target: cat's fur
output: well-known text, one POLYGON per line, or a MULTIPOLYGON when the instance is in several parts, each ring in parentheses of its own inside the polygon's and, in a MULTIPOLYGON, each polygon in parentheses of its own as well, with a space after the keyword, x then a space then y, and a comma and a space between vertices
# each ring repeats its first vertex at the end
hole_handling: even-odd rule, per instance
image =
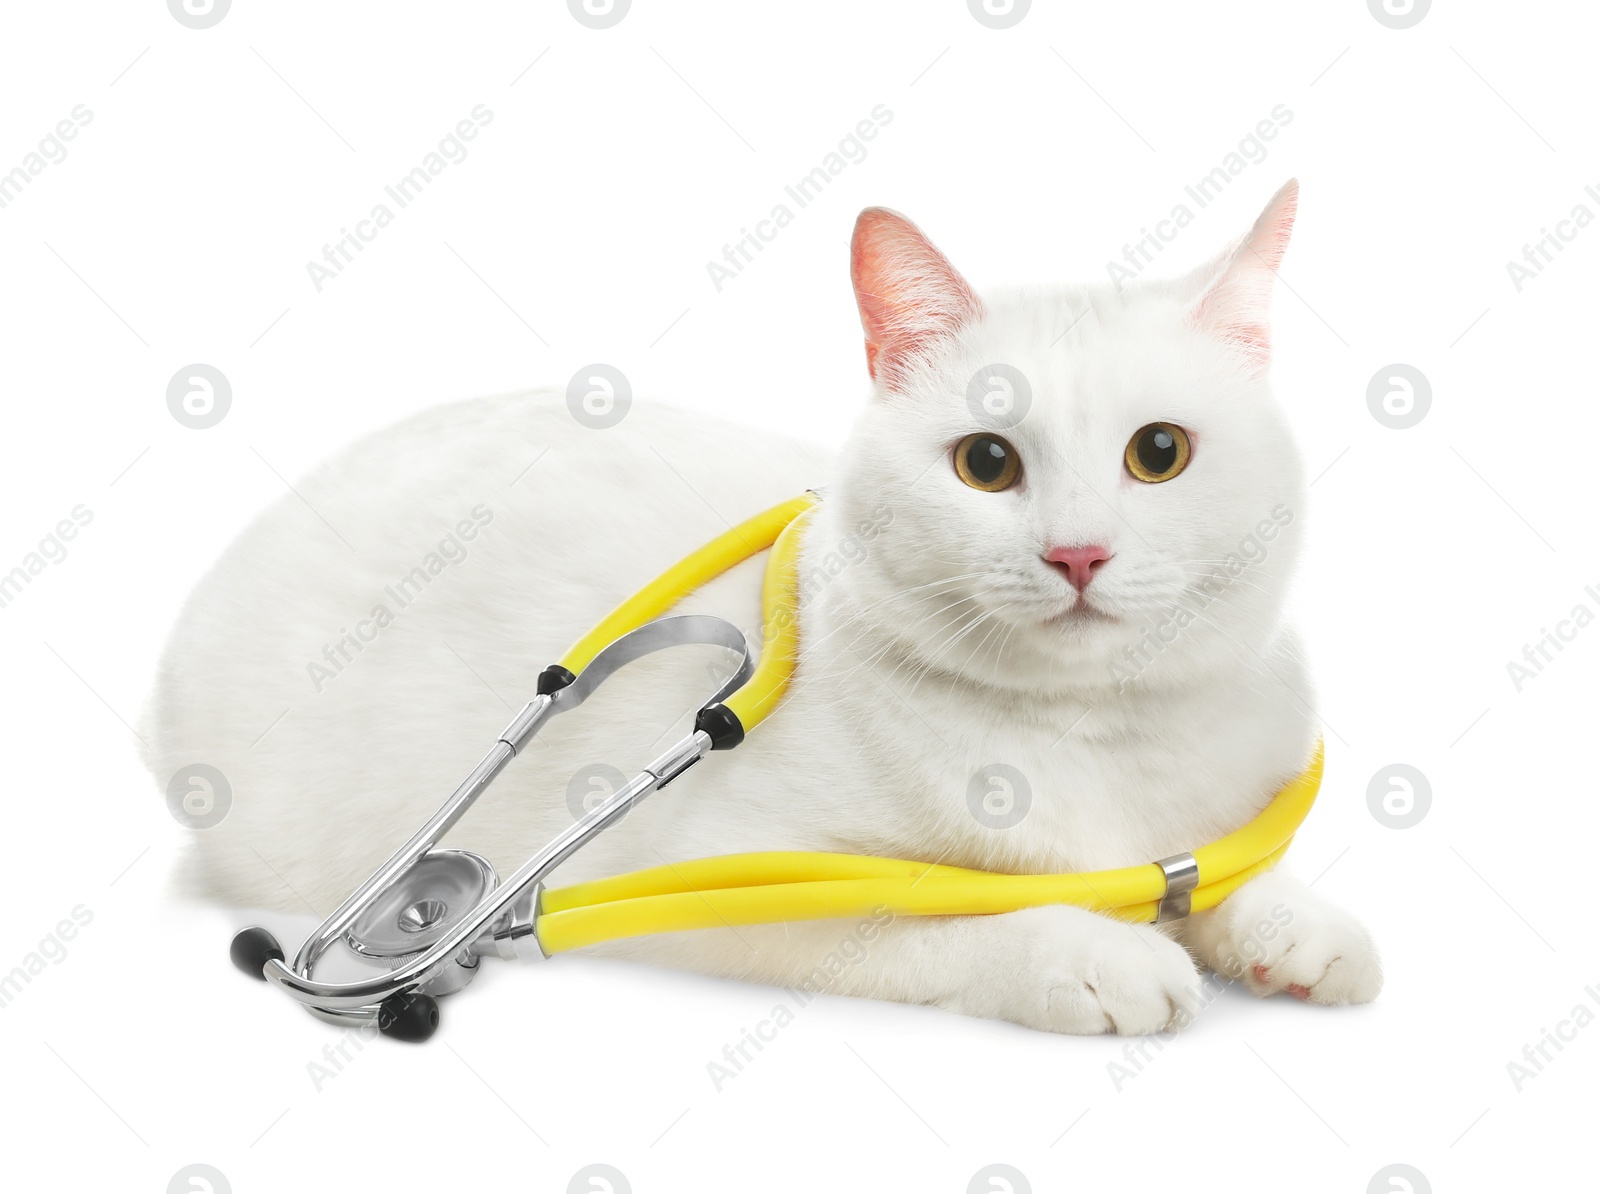
MULTIPOLYGON (((555 877, 558 883, 718 853, 779 849, 860 852, 1015 872, 1081 871, 1138 864, 1196 847, 1244 824, 1306 761, 1317 733, 1308 680, 1280 603, 1298 548, 1307 492, 1288 428, 1268 388, 1267 302, 1296 207, 1290 183, 1238 246, 1182 281, 977 296, 911 223, 879 208, 862 213, 851 260, 876 390, 841 456, 667 408, 639 404, 613 429, 580 426, 556 393, 513 395, 438 408, 370 437, 317 470, 241 536, 193 594, 170 641, 148 717, 149 763, 162 784, 182 765, 207 762, 228 777, 234 803, 220 826, 195 832, 182 879, 190 891, 244 906, 328 912, 427 817, 530 692, 537 672, 616 602, 729 523, 821 483, 827 494, 804 541, 802 655, 789 700, 735 752, 713 756, 586 848, 555 877), (977 430, 1002 430, 1024 457, 1023 482, 1001 494, 966 487, 951 468, 951 445, 977 430), (1176 480, 1143 485, 1122 464, 1130 434, 1157 419, 1189 429, 1195 457, 1176 480), (969 378, 1001 361, 1029 379, 1032 408, 1018 427, 988 427, 967 400, 969 378), (1000 763, 1025 776, 1032 804, 1014 828, 987 828, 971 810, 973 775, 1000 763), (1044 551, 1091 542, 1115 552, 1080 599, 1044 551), (420 567, 430 579, 402 608, 395 585, 420 567)), ((1371 1000, 1381 984, 1377 956, 1363 928, 1302 884, 1272 872, 1168 933, 1057 905, 990 917, 904 918, 867 932, 840 921, 684 933, 613 943, 604 952, 715 973, 939 1006, 1068 1033, 1153 1032, 1182 1021, 1205 1000, 1192 955, 1264 994, 1286 990, 1321 1004, 1371 1000)), ((718 682, 719 656, 687 650, 634 665, 580 711, 553 722, 450 839, 488 854, 504 874, 572 819, 569 780, 580 794, 597 762, 632 773, 718 682)), ((750 561, 684 602, 759 632, 759 561, 750 561)))

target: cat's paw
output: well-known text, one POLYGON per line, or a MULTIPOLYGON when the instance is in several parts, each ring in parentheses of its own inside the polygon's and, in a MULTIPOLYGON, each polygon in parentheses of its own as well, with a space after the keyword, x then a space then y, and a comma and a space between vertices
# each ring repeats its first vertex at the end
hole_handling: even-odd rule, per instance
POLYGON ((1193 960, 1181 944, 1146 926, 1128 924, 1073 908, 1056 906, 1026 910, 1013 915, 1023 920, 1033 940, 1027 972, 1017 977, 1024 986, 1012 1018, 1036 1028, 1075 1035, 1144 1035, 1185 1026, 1204 1003, 1199 974, 1193 960))
POLYGON ((1381 962, 1370 935, 1356 919, 1290 877, 1269 872, 1245 885, 1210 914, 1211 922, 1198 931, 1196 943, 1202 956, 1223 976, 1242 982, 1253 994, 1263 997, 1284 993, 1312 1003, 1333 1005, 1371 1002, 1382 986, 1381 962))

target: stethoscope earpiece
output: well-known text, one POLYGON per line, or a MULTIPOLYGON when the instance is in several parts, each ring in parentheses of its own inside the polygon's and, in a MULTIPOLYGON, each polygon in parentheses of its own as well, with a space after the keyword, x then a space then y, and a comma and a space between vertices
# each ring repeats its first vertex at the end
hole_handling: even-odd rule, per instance
POLYGON ((266 981, 264 969, 270 961, 283 962, 286 955, 274 935, 264 928, 253 926, 244 929, 237 933, 230 944, 230 958, 235 967, 248 976, 259 981, 266 981))

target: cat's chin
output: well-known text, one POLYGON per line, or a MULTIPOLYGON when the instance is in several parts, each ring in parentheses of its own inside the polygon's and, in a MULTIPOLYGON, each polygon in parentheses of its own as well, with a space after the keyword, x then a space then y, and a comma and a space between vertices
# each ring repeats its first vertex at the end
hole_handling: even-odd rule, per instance
POLYGON ((1081 633, 1091 633, 1098 628, 1118 623, 1122 620, 1119 616, 1091 603, 1081 598, 1071 606, 1043 620, 1047 627, 1081 633))

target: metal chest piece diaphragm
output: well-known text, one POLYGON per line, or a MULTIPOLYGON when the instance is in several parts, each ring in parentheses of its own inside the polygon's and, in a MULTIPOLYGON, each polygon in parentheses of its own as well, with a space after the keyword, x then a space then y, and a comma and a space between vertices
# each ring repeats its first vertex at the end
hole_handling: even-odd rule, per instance
MULTIPOLYGON (((390 961, 418 956, 450 933, 498 882, 493 866, 484 858, 470 851, 433 849, 417 860, 407 872, 374 899, 347 928, 344 941, 361 957, 390 961)), ((436 996, 460 990, 475 974, 479 958, 465 950, 420 989, 436 996)))

